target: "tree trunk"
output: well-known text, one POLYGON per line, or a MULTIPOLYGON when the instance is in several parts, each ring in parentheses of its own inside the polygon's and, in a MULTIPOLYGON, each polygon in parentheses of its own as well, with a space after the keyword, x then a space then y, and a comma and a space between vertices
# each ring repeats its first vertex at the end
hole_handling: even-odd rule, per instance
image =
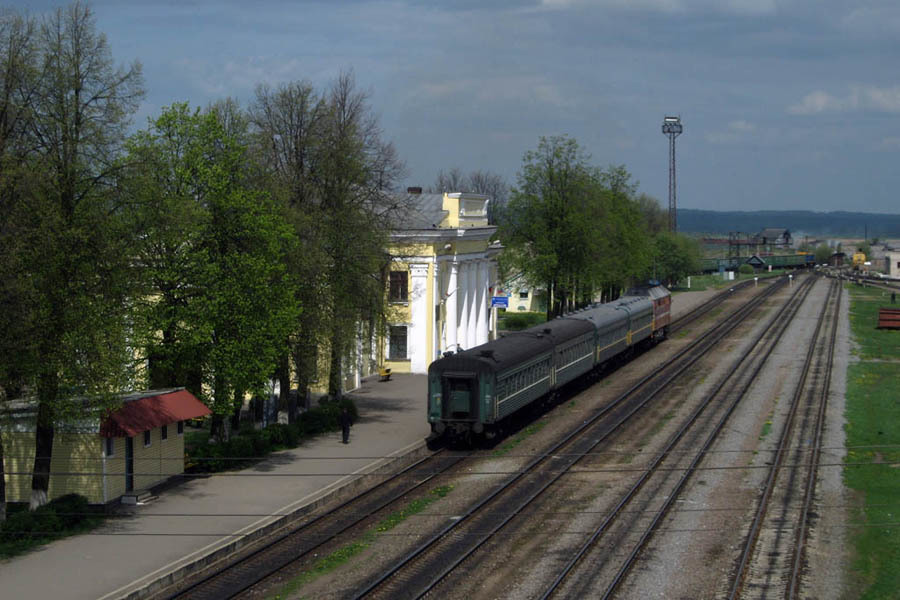
POLYGON ((277 371, 276 375, 279 382, 279 408, 287 411, 289 423, 296 422, 296 396, 291 394, 290 359, 290 352, 286 349, 279 359, 277 371), (293 412, 293 421, 291 416, 293 412))
POLYGON ((6 499, 5 480, 4 457, 4 453, 2 436, 2 432, 0 432, 0 523, 4 522, 6 518, 6 499))
POLYGON ((210 429, 210 438, 220 442, 224 442, 228 441, 228 432, 225 423, 225 416, 223 412, 229 404, 225 397, 227 393, 224 379, 217 374, 214 379, 213 399, 213 412, 210 429))
POLYGON ((334 327, 331 342, 329 377, 329 395, 336 400, 340 400, 342 393, 342 340, 338 327, 334 327))
POLYGON ((54 432, 51 403, 43 399, 39 401, 35 443, 35 456, 32 481, 32 489, 29 508, 33 510, 47 503, 49 499, 48 496, 54 432))
POLYGON ((243 405, 243 392, 234 389, 233 410, 231 416, 231 433, 237 433, 240 429, 240 422, 241 412, 243 405))

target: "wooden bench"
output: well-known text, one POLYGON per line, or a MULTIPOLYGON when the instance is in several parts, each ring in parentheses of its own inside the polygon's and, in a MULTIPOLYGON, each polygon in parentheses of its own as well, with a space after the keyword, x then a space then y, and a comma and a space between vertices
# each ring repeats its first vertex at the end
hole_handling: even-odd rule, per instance
POLYGON ((379 377, 379 381, 389 381, 391 374, 391 368, 379 367, 378 370, 379 377))

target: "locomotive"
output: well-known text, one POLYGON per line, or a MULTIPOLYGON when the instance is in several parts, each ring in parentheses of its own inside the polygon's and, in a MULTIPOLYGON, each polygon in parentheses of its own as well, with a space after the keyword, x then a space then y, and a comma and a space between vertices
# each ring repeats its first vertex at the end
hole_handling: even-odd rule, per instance
POLYGON ((597 303, 525 330, 511 333, 482 345, 440 358, 431 364, 428 371, 428 402, 427 415, 432 431, 431 439, 441 438, 471 444, 478 439, 495 437, 510 416, 533 404, 553 399, 562 387, 582 377, 598 373, 608 363, 633 351, 635 347, 651 344, 666 338, 670 322, 671 294, 663 285, 652 284, 631 288, 625 296, 608 303, 597 303))

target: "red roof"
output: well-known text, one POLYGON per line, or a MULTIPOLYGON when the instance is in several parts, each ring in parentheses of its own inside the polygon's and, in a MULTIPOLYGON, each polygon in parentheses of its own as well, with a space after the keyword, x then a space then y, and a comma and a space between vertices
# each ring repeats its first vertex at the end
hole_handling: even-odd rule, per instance
POLYGON ((211 414, 211 410, 186 389, 178 389, 169 391, 150 392, 127 399, 120 409, 112 412, 102 421, 99 434, 103 437, 132 437, 140 433, 162 426, 211 414))

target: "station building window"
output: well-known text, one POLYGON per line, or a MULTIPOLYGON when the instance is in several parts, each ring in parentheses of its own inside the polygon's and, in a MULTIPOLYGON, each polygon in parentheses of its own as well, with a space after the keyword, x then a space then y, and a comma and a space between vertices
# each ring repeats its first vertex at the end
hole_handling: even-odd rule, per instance
POLYGON ((391 271, 389 275, 389 300, 392 302, 408 302, 408 273, 405 271, 391 271))
POLYGON ((389 359, 394 360, 402 360, 408 358, 407 349, 407 326, 389 326, 389 359))

